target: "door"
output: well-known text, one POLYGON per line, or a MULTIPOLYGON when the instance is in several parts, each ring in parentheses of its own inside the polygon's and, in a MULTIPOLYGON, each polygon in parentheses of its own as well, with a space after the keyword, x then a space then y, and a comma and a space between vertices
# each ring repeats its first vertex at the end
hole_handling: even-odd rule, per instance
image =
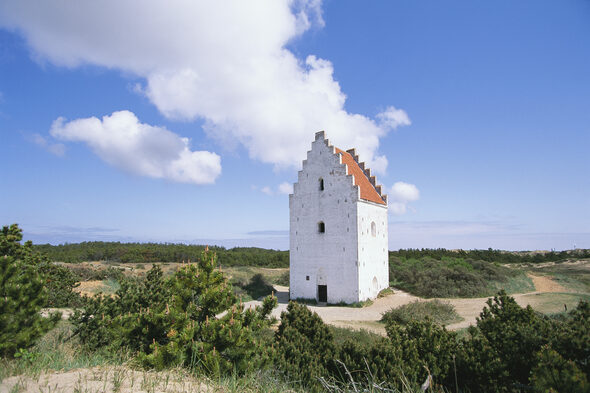
POLYGON ((322 302, 326 303, 327 301, 327 285, 318 285, 318 302, 322 302))

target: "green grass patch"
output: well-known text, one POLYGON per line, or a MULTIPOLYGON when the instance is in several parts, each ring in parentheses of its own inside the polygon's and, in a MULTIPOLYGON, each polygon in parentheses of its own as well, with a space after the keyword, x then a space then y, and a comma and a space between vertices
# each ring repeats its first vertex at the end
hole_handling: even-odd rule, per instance
POLYGON ((27 350, 21 351, 20 357, 12 359, 0 359, 0 381, 14 375, 39 375, 42 371, 57 370, 66 371, 79 368, 86 368, 105 365, 120 365, 129 359, 129 355, 122 353, 116 354, 84 351, 77 337, 72 337, 72 325, 67 321, 60 321, 55 327, 39 340, 37 344, 27 350))
POLYGON ((280 276, 274 279, 273 283, 279 285, 288 287, 290 284, 290 273, 288 269, 287 271, 283 272, 280 276))
POLYGON ((368 346, 373 344, 380 340, 382 336, 364 329, 357 330, 348 328, 329 326, 329 328, 334 338, 335 344, 340 344, 348 340, 356 342, 364 346, 368 346))
POLYGON ((551 265, 539 267, 535 266, 529 266, 530 270, 535 274, 539 274, 550 275, 556 282, 569 289, 578 292, 583 292, 590 293, 590 263, 578 263, 574 264, 565 262, 566 263, 558 263, 551 265))
POLYGON ((523 297, 522 300, 526 301, 535 310, 542 313, 551 315, 563 313, 575 309, 580 301, 586 301, 590 302, 590 294, 566 293, 537 293, 535 294, 530 294, 523 297))
POLYGON ((531 278, 527 276, 523 271, 517 270, 518 274, 509 276, 504 280, 494 280, 489 282, 488 285, 490 287, 494 294, 503 289, 509 294, 524 293, 531 292, 535 291, 535 287, 531 278))
POLYGON ((388 287, 380 291, 377 297, 378 298, 380 298, 388 296, 392 294, 394 294, 394 290, 392 288, 388 287))
POLYGON ((348 303, 342 301, 337 303, 329 303, 326 305, 331 306, 340 307, 361 308, 370 306, 373 304, 373 300, 369 299, 360 302, 348 303))
POLYGON ((428 319, 442 326, 459 322, 463 320, 456 312, 454 306, 448 303, 436 299, 431 301, 416 301, 390 310, 383 314, 381 321, 386 323, 393 322, 401 324, 406 324, 413 320, 424 320, 428 319))

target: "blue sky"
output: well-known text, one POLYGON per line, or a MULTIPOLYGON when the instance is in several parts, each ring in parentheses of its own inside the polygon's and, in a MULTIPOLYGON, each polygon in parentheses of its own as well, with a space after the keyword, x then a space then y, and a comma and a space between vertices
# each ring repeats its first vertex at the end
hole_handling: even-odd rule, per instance
POLYGON ((324 129, 333 143, 342 148, 357 147, 391 198, 389 249, 414 247, 540 249, 590 248, 590 1, 523 1, 284 1, 170 2, 163 9, 158 2, 82 1, 75 3, 30 0, 0 3, 0 224, 20 224, 28 240, 56 243, 95 240, 179 242, 288 248, 288 192, 316 131, 324 129))

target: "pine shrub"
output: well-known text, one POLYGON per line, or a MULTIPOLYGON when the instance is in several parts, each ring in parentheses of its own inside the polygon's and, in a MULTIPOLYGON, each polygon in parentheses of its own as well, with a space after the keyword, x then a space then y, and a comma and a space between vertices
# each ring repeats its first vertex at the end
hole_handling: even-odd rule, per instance
POLYGON ((272 321, 268 316, 277 303, 276 297, 267 297, 258 308, 244 310, 243 304, 238 304, 230 283, 216 266, 216 255, 206 249, 198 263, 184 265, 170 279, 165 279, 160 268, 156 265, 148 273, 145 279, 122 279, 120 288, 113 297, 100 296, 85 299, 85 307, 74 314, 72 321, 82 342, 91 349, 106 348, 110 350, 125 348, 137 353, 137 360, 143 367, 160 369, 177 366, 184 366, 216 376, 233 372, 243 374, 263 366, 270 358, 269 352, 256 338, 257 332, 268 327, 272 321))
POLYGON ((40 315, 40 311, 47 303, 47 290, 45 286, 45 277, 38 271, 38 266, 41 261, 38 253, 32 252, 29 241, 24 246, 20 244, 22 237, 22 230, 14 223, 9 227, 5 225, 0 233, 0 356, 12 357, 18 350, 23 350, 30 347, 45 333, 54 326, 61 317, 60 313, 54 313, 48 318, 44 318, 40 315))

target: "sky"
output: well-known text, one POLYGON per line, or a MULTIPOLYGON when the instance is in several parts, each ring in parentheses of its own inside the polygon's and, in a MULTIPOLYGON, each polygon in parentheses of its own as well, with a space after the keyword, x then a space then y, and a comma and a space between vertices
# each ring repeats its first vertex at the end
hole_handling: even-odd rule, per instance
POLYGON ((325 130, 331 143, 345 150, 355 146, 389 196, 389 248, 444 248, 520 250, 590 248, 590 0, 409 1, 381 0, 362 2, 349 0, 105 1, 0 1, 0 225, 18 223, 29 241, 56 244, 95 240, 186 243, 288 249, 288 197, 316 131, 325 130))

